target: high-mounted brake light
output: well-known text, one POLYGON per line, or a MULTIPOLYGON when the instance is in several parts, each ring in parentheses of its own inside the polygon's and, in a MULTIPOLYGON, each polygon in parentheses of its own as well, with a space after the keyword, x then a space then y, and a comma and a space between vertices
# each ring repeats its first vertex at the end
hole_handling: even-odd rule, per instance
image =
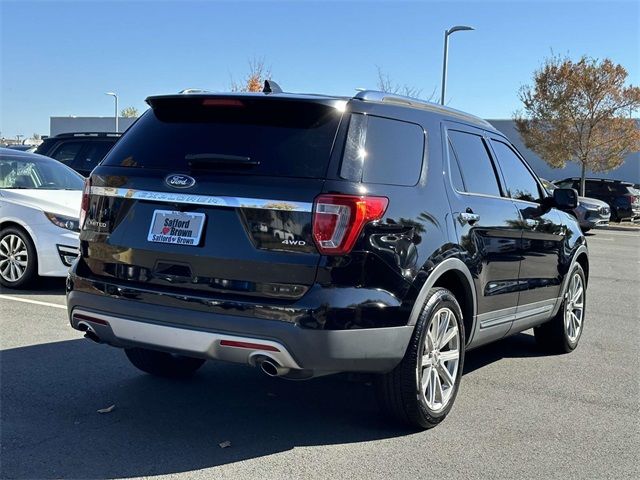
POLYGON ((82 195, 80 215, 79 222, 79 229, 82 230, 88 211, 90 200, 91 180, 90 178, 86 178, 84 184, 82 195))
POLYGON ((230 107, 242 107, 245 105, 241 100, 233 99, 218 98, 218 99, 212 98, 204 99, 202 103, 203 106, 207 106, 230 107))
POLYGON ((313 238, 320 253, 327 255, 343 255, 349 253, 353 247, 365 224, 382 218, 389 202, 386 197, 324 194, 317 197, 314 203, 313 222, 313 238))

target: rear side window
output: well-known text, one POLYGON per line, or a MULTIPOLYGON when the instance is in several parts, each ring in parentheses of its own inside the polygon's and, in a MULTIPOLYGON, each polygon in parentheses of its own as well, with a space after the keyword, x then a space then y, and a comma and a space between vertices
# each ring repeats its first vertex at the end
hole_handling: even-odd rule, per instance
POLYGON ((466 132, 449 130, 448 135, 461 171, 462 180, 464 183, 465 191, 469 193, 475 193, 496 196, 500 196, 500 192, 492 162, 482 137, 478 135, 466 132))
POLYGON ((499 141, 491 140, 491 144, 503 175, 507 190, 506 194, 512 198, 515 199, 533 202, 539 201, 541 197, 539 187, 534 177, 523 162, 507 144, 499 141))
POLYGON ((352 114, 349 127, 340 173, 341 178, 359 182, 411 186, 417 183, 421 173, 425 142, 424 130, 418 125, 402 121, 368 115, 352 114))
POLYGON ((193 97, 157 99, 154 104, 116 144, 101 165, 184 171, 199 169, 237 174, 316 178, 325 176, 341 113, 332 106, 319 103, 260 98, 193 97))
POLYGON ((76 157, 82 148, 83 144, 82 142, 67 142, 59 146, 51 156, 57 160, 65 164, 69 165, 73 164, 76 157))

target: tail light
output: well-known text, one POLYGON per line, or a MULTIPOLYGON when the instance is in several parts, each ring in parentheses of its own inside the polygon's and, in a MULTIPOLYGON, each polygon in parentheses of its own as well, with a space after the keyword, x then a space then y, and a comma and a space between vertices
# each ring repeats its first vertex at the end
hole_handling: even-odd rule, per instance
POLYGON ((79 222, 79 229, 82 230, 88 211, 90 200, 91 178, 86 178, 85 181, 82 195, 80 215, 79 222))
POLYGON ((327 255, 341 255, 349 253, 353 247, 365 224, 374 221, 381 219, 388 205, 388 199, 384 197, 324 194, 317 197, 314 203, 313 224, 313 237, 320 253, 327 255))

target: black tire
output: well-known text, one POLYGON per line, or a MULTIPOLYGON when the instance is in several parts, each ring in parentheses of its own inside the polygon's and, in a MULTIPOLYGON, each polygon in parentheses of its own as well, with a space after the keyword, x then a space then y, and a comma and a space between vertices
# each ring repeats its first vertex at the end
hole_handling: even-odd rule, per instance
POLYGON ((0 230, 0 243, 12 236, 18 237, 23 243, 26 248, 27 256, 27 265, 22 275, 16 281, 12 281, 3 277, 0 272, 0 284, 5 287, 18 289, 27 287, 34 281, 37 276, 37 255, 35 247, 29 235, 22 229, 15 227, 8 227, 0 230))
POLYGON ((584 321, 586 310, 586 279, 582 267, 576 263, 569 275, 562 305, 556 315, 549 321, 534 328, 534 333, 536 341, 541 348, 550 353, 562 354, 563 353, 569 353, 577 347, 584 328, 584 321), (581 321, 580 327, 575 338, 571 338, 568 329, 568 325, 566 319, 567 309, 571 300, 570 293, 572 280, 575 275, 579 275, 582 285, 583 291, 581 321))
POLYGON ((139 369, 154 376, 173 378, 183 378, 193 375, 204 363, 205 359, 196 358, 141 348, 130 348, 125 350, 126 355, 132 364, 139 369))
POLYGON ((414 332, 404 357, 400 364, 390 372, 376 377, 376 391, 379 403, 384 410, 397 420, 412 427, 424 429, 435 427, 445 418, 452 408, 460 384, 464 362, 465 335, 461 309, 453 294, 444 288, 433 288, 429 292, 423 306, 415 327, 414 332), (424 353, 427 335, 437 312, 442 312, 443 307, 448 309, 453 315, 459 333, 458 342, 459 359, 453 384, 446 405, 440 409, 431 409, 427 403, 425 395, 421 388, 422 376, 425 370, 417 363, 424 353))

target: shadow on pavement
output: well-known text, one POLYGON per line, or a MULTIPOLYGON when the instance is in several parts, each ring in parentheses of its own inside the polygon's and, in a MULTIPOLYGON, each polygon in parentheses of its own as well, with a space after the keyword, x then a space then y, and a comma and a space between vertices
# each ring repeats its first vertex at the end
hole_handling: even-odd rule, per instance
POLYGON ((534 335, 525 333, 519 333, 496 342, 470 351, 465 355, 464 375, 505 358, 530 358, 550 355, 537 346, 534 335))
POLYGON ((8 295, 17 296, 46 295, 56 295, 65 293, 65 286, 66 278, 49 277, 39 277, 30 285, 28 289, 13 289, 0 286, 0 294, 4 294, 8 295))
MULTIPOLYGON (((209 362, 192 379, 180 381, 159 379, 140 373, 128 364, 122 351, 79 339, 6 350, 1 353, 1 412, 2 478, 117 478, 185 472, 265 456, 303 446, 339 444, 368 441, 413 434, 383 418, 377 406, 370 382, 350 382, 345 375, 328 376, 305 382, 293 382, 270 378, 249 367, 209 362), (98 415, 97 410, 116 404, 112 413, 98 415), (220 448, 219 442, 232 442, 229 448, 220 448)), ((505 357, 534 355, 531 339, 518 336, 469 353, 465 374, 505 357)))

